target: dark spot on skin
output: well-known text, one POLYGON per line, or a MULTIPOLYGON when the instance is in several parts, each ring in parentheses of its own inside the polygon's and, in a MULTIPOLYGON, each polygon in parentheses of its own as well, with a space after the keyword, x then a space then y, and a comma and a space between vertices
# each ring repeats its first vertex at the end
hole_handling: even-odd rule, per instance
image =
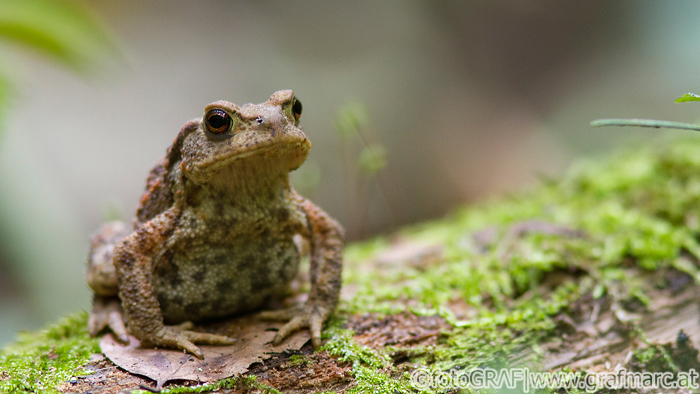
POLYGON ((168 309, 170 305, 170 300, 164 297, 157 297, 157 298, 161 311, 164 311, 168 309))
POLYGON ((256 119, 256 121, 258 124, 262 124, 264 121, 265 120, 261 117, 259 115, 256 119))
POLYGON ((204 280, 206 272, 206 268, 204 267, 200 267, 198 271, 194 274, 193 274, 192 278, 197 282, 201 282, 204 280))
MULTIPOLYGON (((269 276, 270 272, 261 272, 254 270, 250 273, 249 280, 252 289, 265 289, 269 287, 271 282, 269 276)), ((253 266, 254 262, 248 262, 249 266, 253 266)))
POLYGON ((341 285, 341 281, 337 279, 331 279, 329 282, 332 288, 333 287, 338 287, 338 289, 341 285))
POLYGON ((270 236, 270 232, 269 228, 264 228, 260 233, 260 238, 266 238, 270 236))
POLYGON ((267 244, 263 242, 259 242, 257 246, 259 256, 266 256, 270 248, 271 247, 267 244))
POLYGON ((216 201, 224 201, 227 196, 225 192, 220 190, 217 190, 212 192, 211 199, 212 199, 216 201))
POLYGON ((184 308, 185 313, 189 316, 200 316, 207 305, 205 302, 196 302, 186 305, 184 308))
POLYGON ((166 269, 162 269, 158 270, 161 271, 160 276, 167 280, 171 287, 172 288, 178 288, 182 282, 179 276, 179 270, 177 265, 171 265, 166 269))
POLYGON ((221 281, 216 284, 216 288, 217 292, 222 293, 223 293, 229 290, 231 286, 231 283, 228 281, 221 281))
POLYGON ((195 208, 200 206, 202 201, 200 196, 199 189, 199 188, 191 190, 188 190, 186 198, 186 203, 190 206, 195 208))
POLYGON ((277 131, 274 127, 270 129, 270 133, 271 137, 275 137, 276 135, 276 131, 277 131))
POLYGON ((225 304, 226 306, 226 298, 222 296, 221 296, 217 298, 211 303, 211 309, 215 314, 219 314, 219 313, 225 304))
POLYGON ((220 254, 212 259, 210 264, 213 265, 224 265, 228 263, 228 259, 227 255, 223 254, 220 254))
POLYGON ((292 280, 296 276, 298 268, 297 261, 298 263, 298 256, 289 255, 284 259, 283 274, 283 279, 287 282, 292 280))
POLYGON ((288 210, 283 208, 279 208, 275 213, 275 215, 278 221, 281 222, 286 222, 289 218, 290 215, 288 210))
POLYGON ((163 254, 160 260, 156 262, 156 266, 154 271, 165 272, 174 268, 177 269, 177 267, 172 267, 172 261, 174 253, 173 249, 167 249, 163 254))

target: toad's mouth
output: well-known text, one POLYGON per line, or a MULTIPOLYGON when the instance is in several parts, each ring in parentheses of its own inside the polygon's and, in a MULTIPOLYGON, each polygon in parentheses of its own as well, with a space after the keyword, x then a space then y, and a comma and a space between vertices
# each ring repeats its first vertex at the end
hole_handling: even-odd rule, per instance
POLYGON ((228 154, 215 155, 213 159, 200 162, 188 167, 187 171, 192 179, 199 183, 206 183, 218 172, 222 169, 229 167, 245 159, 252 158, 260 158, 267 159, 274 162, 279 166, 282 171, 287 172, 294 170, 300 166, 305 160, 311 145, 307 140, 297 142, 282 144, 278 142, 271 142, 253 145, 243 150, 239 150, 228 154))

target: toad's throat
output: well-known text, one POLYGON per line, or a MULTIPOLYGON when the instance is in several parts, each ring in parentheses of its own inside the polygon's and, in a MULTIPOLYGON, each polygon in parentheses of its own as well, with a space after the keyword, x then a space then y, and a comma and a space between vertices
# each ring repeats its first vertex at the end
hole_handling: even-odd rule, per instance
POLYGON ((202 186, 214 193, 230 199, 232 198, 240 203, 244 200, 258 200, 264 197, 271 198, 279 197, 281 190, 289 186, 288 179, 289 168, 275 157, 271 158, 264 155, 255 155, 242 160, 236 160, 221 168, 202 186))

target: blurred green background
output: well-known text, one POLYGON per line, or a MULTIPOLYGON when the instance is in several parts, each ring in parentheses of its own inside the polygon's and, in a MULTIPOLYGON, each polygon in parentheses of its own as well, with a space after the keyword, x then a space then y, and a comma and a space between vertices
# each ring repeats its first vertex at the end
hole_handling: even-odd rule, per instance
POLYGON ((673 104, 673 99, 688 91, 700 92, 700 3, 695 1, 562 1, 444 0, 332 2, 324 1, 106 1, 0 0, 0 315, 0 345, 11 341, 17 330, 30 330, 66 313, 91 306, 84 275, 90 233, 106 218, 118 216, 130 222, 144 187, 146 175, 187 120, 201 115, 205 105, 219 99, 241 103, 265 101, 275 90, 293 88, 305 107, 301 123, 314 145, 307 163, 293 177, 296 186, 346 226, 350 239, 360 239, 405 224, 443 215, 458 204, 522 188, 542 177, 556 177, 576 156, 599 156, 616 147, 642 144, 662 134, 688 134, 635 129, 590 129, 588 122, 600 117, 642 117, 690 122, 700 121, 695 103, 673 104), (16 12, 19 3, 36 5, 34 12, 16 12))

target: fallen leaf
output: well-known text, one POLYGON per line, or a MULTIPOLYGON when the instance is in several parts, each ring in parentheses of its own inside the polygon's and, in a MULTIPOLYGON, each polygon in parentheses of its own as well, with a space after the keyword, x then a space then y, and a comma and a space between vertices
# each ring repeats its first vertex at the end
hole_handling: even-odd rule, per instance
POLYGON ((184 380, 202 382, 211 382, 246 372, 251 364, 270 358, 275 353, 300 349, 310 338, 308 330, 301 330, 288 337, 280 346, 272 346, 271 342, 276 332, 283 324, 258 320, 254 314, 226 321, 223 325, 217 324, 218 329, 224 329, 226 335, 238 340, 233 346, 199 346, 205 356, 201 360, 182 351, 167 349, 141 348, 138 339, 130 336, 130 345, 124 345, 116 341, 111 334, 105 335, 100 342, 102 352, 116 365, 131 373, 144 376, 154 380, 159 388, 170 380, 184 380))

